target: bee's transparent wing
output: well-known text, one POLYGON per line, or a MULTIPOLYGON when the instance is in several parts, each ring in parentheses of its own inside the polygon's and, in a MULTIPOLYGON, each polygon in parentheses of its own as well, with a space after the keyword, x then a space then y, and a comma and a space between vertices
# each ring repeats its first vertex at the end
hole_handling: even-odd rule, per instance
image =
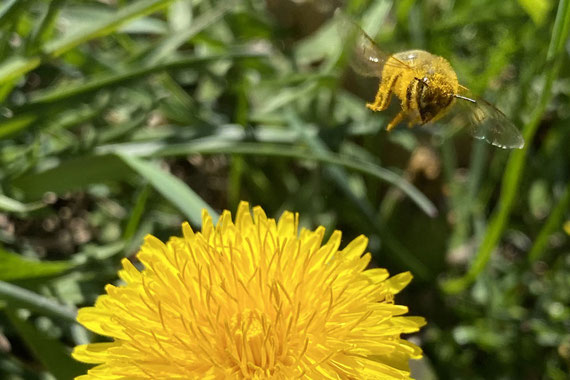
POLYGON ((456 99, 457 108, 461 108, 460 113, 467 118, 467 123, 469 127, 469 131, 475 138, 484 140, 493 145, 505 149, 511 149, 515 148, 520 149, 524 148, 525 141, 517 127, 499 110, 496 107, 484 100, 476 97, 465 97, 461 96, 456 99))
MULTIPOLYGON (((363 76, 371 76, 381 78, 383 68, 390 58, 391 55, 381 51, 374 41, 353 21, 338 8, 335 13, 335 17, 338 21, 338 28, 346 46, 349 50, 350 60, 350 64, 354 71, 363 76)), ((393 57, 388 64, 408 68, 409 66, 393 57)))

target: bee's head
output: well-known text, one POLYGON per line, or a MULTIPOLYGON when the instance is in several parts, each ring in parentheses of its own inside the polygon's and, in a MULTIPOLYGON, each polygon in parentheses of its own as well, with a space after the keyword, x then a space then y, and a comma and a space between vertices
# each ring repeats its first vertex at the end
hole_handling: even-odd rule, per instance
POLYGON ((442 116, 444 112, 451 104, 453 100, 453 96, 454 92, 452 84, 446 78, 438 73, 420 78, 415 78, 418 82, 417 92, 418 96, 417 101, 420 116, 423 123, 427 123, 442 116))

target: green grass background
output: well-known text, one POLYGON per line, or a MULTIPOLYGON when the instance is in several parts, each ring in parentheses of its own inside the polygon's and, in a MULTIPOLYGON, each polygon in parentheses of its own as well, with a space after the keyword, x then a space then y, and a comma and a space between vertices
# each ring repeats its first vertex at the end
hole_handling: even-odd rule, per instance
POLYGON ((202 207, 215 214, 224 209, 234 210, 242 198, 277 218, 286 209, 300 212, 302 226, 343 230, 345 243, 359 234, 368 235, 375 264, 396 273, 410 269, 416 278, 396 301, 409 305, 411 314, 425 316, 429 325, 412 338, 424 348, 425 358, 413 367, 419 379, 566 379, 570 370, 570 72, 568 33, 570 14, 568 0, 473 0, 469 1, 309 0, 192 0, 81 1, 77 0, 4 0, 0 6, 0 379, 69 379, 87 370, 68 356, 72 346, 97 339, 73 322, 77 307, 91 305, 107 283, 116 283, 120 258, 133 257, 145 234, 152 233, 162 239, 179 234, 183 219, 199 229, 202 207), (443 139, 429 127, 384 132, 389 116, 364 109, 364 103, 374 97, 377 81, 359 77, 348 68, 332 13, 339 5, 389 53, 420 47, 450 60, 463 84, 500 107, 521 130, 527 142, 523 150, 510 151, 495 148, 461 133, 443 139))

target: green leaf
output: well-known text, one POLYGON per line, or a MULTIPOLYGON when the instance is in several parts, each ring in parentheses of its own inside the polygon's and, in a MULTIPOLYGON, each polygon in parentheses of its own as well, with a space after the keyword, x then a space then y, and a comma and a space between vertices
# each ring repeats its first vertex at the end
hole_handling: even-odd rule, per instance
POLYGON ((218 214, 197 194, 188 186, 179 179, 170 173, 161 169, 156 165, 134 156, 122 154, 117 154, 121 159, 141 176, 149 181, 152 186, 183 213, 193 225, 201 226, 201 214, 203 209, 206 209, 214 221, 218 219, 218 214))
POLYGON ((10 281, 57 275, 65 271, 71 267, 71 263, 64 261, 36 261, 22 258, 21 256, 14 253, 11 253, 0 248, 0 281, 10 281))
POLYGON ((519 5, 523 8, 532 19, 537 26, 542 26, 550 10, 552 5, 550 0, 518 0, 519 5))
POLYGON ((180 0, 173 3, 168 9, 168 23, 172 31, 182 31, 187 29, 191 27, 193 17, 192 4, 192 0, 180 0))
POLYGON ((9 0, 4 2, 0 8, 0 25, 4 25, 5 22, 12 16, 14 12, 16 12, 18 7, 22 5, 24 5, 24 1, 20 0, 9 0))
POLYGON ((33 198, 38 197, 49 191, 59 194, 69 191, 80 189, 94 183, 102 183, 124 179, 130 168, 148 180, 155 189, 178 208, 195 225, 201 225, 201 210, 205 207, 215 220, 217 215, 210 206, 180 180, 169 173, 161 170, 154 165, 132 156, 122 155, 88 155, 66 161, 55 167, 42 172, 21 177, 13 181, 13 186, 22 190, 26 197, 33 198))
POLYGON ((45 206, 43 202, 35 202, 27 204, 18 201, 1 194, 0 195, 0 210, 10 212, 17 212, 19 213, 31 211, 41 208, 45 206))
POLYGON ((38 67, 41 63, 41 59, 38 57, 34 57, 28 58, 17 56, 12 56, 6 61, 0 65, 0 84, 3 84, 15 79, 19 78, 26 73, 38 67))
POLYGON ((28 127, 34 123, 38 119, 37 115, 33 114, 23 114, 0 122, 0 139, 10 135, 18 132, 28 127))
POLYGON ((112 155, 87 155, 62 162, 57 166, 39 173, 31 174, 20 177, 14 180, 12 184, 15 187, 21 189, 26 198, 33 199, 40 197, 48 191, 60 194, 73 190, 84 188, 93 183, 103 183, 124 178, 130 171, 119 158, 112 155))

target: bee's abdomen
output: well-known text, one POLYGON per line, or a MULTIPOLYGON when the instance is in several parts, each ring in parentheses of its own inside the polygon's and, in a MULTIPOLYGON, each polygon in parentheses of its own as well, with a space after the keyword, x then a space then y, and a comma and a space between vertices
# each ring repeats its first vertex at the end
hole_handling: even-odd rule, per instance
POLYGON ((419 104, 420 93, 419 86, 422 84, 417 80, 413 79, 407 83, 409 84, 406 89, 406 95, 404 99, 402 99, 403 103, 402 104, 402 108, 407 111, 411 109, 416 109, 419 104))

